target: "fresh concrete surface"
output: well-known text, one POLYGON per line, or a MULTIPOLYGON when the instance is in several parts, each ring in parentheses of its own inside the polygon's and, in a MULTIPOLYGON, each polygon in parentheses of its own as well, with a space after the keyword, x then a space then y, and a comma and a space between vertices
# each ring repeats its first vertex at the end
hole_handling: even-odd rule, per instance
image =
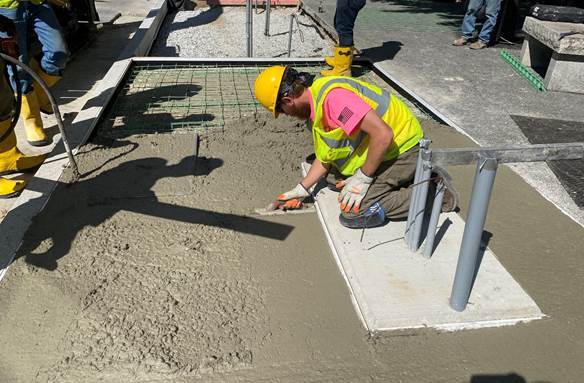
MULTIPOLYGON (((460 4, 428 1, 390 0, 368 3, 358 16, 355 28, 355 39, 357 48, 382 68, 434 107, 453 123, 454 127, 468 135, 481 146, 513 145, 530 144, 510 116, 519 115, 573 121, 584 121, 584 95, 556 92, 537 92, 505 62, 499 56, 501 48, 515 48, 503 45, 475 52, 467 48, 451 46, 451 41, 459 35, 462 10, 460 4)), ((584 226, 584 211, 577 206, 545 163, 531 163, 512 166, 525 180, 572 219, 584 226)), ((306 0, 303 5, 325 22, 332 26, 335 7, 335 0, 306 0), (319 6, 324 12, 318 13, 319 6)))
MULTIPOLYGON (((420 252, 414 253, 409 250, 404 239, 406 221, 390 222, 384 226, 363 231, 344 228, 338 220, 339 210, 338 193, 323 187, 315 196, 319 217, 333 254, 350 291, 356 311, 363 319, 365 327, 371 332, 420 328, 432 328, 440 330, 458 330, 509 325, 541 318, 543 315, 535 303, 500 263, 490 249, 486 248, 480 257, 480 265, 467 308, 462 312, 457 312, 450 307, 449 303, 465 222, 455 213, 442 214, 439 223, 439 234, 432 259, 426 259, 420 252)), ((308 171, 309 165, 305 164, 304 172, 308 171)))
MULTIPOLYGON (((504 266, 547 314, 547 319, 506 327, 443 333, 419 329, 368 335, 351 305, 349 293, 314 214, 266 218, 251 215, 254 207, 261 206, 298 181, 299 162, 311 149, 311 137, 300 122, 280 117, 277 121, 264 112, 256 118, 246 118, 229 125, 224 133, 207 136, 201 146, 199 168, 193 169, 193 135, 129 137, 119 141, 95 141, 83 147, 78 161, 85 176, 78 184, 66 185, 68 174, 29 231, 24 245, 3 281, 0 296, 0 381, 5 382, 246 382, 385 382, 426 383, 475 382, 486 377, 531 382, 578 382, 584 371, 580 363, 584 338, 580 320, 584 313, 581 296, 584 237, 582 230, 504 166, 499 169, 486 228, 490 238, 489 245, 504 266)), ((425 126, 436 147, 473 145, 466 137, 436 124, 425 126)), ((475 166, 449 168, 461 193, 461 216, 465 216, 475 166)))

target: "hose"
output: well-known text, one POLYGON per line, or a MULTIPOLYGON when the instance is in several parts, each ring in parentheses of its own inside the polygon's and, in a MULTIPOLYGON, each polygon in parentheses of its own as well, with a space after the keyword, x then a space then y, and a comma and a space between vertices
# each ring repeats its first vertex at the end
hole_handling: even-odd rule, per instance
MULTIPOLYGON (((52 107, 63 142, 66 151, 73 170, 73 182, 76 182, 80 177, 80 175, 76 161, 70 147, 66 136, 63 122, 58 105, 48 87, 42 78, 33 71, 30 67, 16 59, 3 53, 0 53, 0 58, 6 61, 12 65, 21 67, 26 72, 38 83, 46 94, 52 107)), ((20 89, 18 89, 17 92, 19 101, 21 99, 20 89)), ((18 113, 14 119, 18 120, 18 113)))

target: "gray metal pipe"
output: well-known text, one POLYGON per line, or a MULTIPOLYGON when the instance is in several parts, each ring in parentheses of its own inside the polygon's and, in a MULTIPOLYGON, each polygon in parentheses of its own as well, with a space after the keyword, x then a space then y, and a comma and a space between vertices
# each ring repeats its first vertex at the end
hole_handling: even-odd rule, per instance
POLYGON ((265 33, 264 31, 265 36, 270 36, 270 20, 271 4, 271 0, 266 0, 266 12, 265 29, 265 33))
POLYGON ((424 257, 431 258, 433 250, 434 244, 438 223, 439 218, 442 208, 442 204, 444 196, 445 188, 444 184, 441 180, 437 186, 430 219, 426 238, 426 242, 424 252, 424 257))
POLYGON ((65 131, 61 114, 57 103, 49 88, 41 77, 37 74, 28 66, 13 57, 0 53, 0 57, 4 60, 21 67, 38 83, 46 94, 52 107, 57 124, 62 138, 63 144, 73 170, 73 180, 75 181, 79 179, 80 175, 76 161, 69 144, 65 131))
MULTIPOLYGON (((411 229, 414 221, 414 217, 413 213, 415 206, 416 195, 419 189, 415 186, 413 186, 412 193, 410 197, 410 204, 408 212, 408 216, 404 235, 406 242, 410 248, 412 233, 411 229)), ((422 150, 427 149, 430 145, 431 141, 426 139, 422 139, 419 143, 420 150, 419 151, 415 174, 414 179, 414 185, 415 185, 419 182, 422 172, 422 150)))
POLYGON ((420 184, 418 185, 419 191, 416 198, 413 225, 411 229, 412 230, 411 245, 410 250, 415 252, 419 249, 426 204, 429 185, 429 180, 431 177, 431 163, 429 160, 429 154, 430 150, 425 149, 422 155, 424 161, 422 167, 422 175, 420 179, 420 184))
POLYGON ((417 185, 421 177, 422 173, 422 164, 423 162, 421 149, 418 155, 413 185, 413 189, 410 198, 410 204, 409 208, 407 221, 406 225, 405 234, 406 242, 409 249, 411 246, 412 228, 414 220, 414 215, 413 213, 416 208, 415 204, 417 196, 419 190, 416 185, 417 185))
POLYGON ((471 198, 462 241, 452 290, 450 300, 450 306, 456 311, 461 312, 466 308, 474 280, 477 269, 481 241, 489 203, 498 165, 496 158, 487 158, 481 157, 478 162, 471 198))

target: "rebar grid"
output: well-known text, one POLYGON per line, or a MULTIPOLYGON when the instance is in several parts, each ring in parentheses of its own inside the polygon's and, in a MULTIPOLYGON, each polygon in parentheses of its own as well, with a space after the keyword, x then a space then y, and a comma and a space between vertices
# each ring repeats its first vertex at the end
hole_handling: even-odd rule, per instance
MULTIPOLYGON (((222 128, 226 122, 240 119, 244 117, 268 112, 258 104, 252 92, 257 75, 269 65, 258 65, 225 63, 219 64, 180 63, 172 64, 138 64, 133 66, 120 92, 100 126, 97 134, 110 137, 123 137, 136 134, 152 134, 157 133, 205 131, 211 128, 222 128)), ((364 69, 359 78, 390 90, 387 84, 368 69, 364 69)), ((294 63, 293 68, 317 75, 324 67, 311 63, 294 63)))

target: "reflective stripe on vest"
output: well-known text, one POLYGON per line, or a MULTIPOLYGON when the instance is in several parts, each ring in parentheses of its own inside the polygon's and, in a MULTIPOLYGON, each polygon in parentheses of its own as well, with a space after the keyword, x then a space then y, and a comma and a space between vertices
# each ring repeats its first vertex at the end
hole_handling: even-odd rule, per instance
POLYGON ((383 89, 379 89, 383 93, 379 94, 368 88, 362 85, 358 82, 350 78, 336 78, 329 81, 320 89, 319 93, 315 99, 315 104, 319 106, 325 92, 332 86, 342 83, 349 85, 361 94, 377 103, 376 112, 380 118, 387 112, 390 104, 390 94, 383 89))

